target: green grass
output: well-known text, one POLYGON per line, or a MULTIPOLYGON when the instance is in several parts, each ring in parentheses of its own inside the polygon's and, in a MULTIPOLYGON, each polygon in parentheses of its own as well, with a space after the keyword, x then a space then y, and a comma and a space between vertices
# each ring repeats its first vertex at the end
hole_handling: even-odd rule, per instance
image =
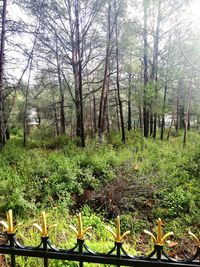
MULTIPOLYGON (((140 241, 145 239, 142 234, 143 228, 152 229, 158 216, 166 221, 166 231, 172 230, 179 236, 185 236, 189 227, 197 234, 199 230, 200 205, 199 200, 200 176, 200 134, 191 131, 188 135, 187 145, 184 147, 182 143, 182 136, 172 138, 168 141, 142 139, 138 132, 129 132, 125 146, 121 143, 119 134, 111 133, 109 143, 100 144, 95 140, 87 140, 87 145, 84 149, 77 146, 75 141, 63 136, 56 139, 41 140, 35 139, 29 140, 27 147, 23 147, 20 139, 16 137, 11 139, 0 154, 0 184, 1 188, 0 203, 0 214, 2 219, 8 209, 12 208, 18 221, 24 222, 18 231, 19 237, 29 244, 30 240, 39 241, 39 235, 31 226, 34 221, 38 220, 40 211, 45 210, 49 212, 49 225, 57 223, 57 227, 52 232, 51 238, 55 245, 66 247, 70 246, 76 241, 69 230, 68 224, 75 222, 70 214, 78 211, 73 210, 75 202, 75 196, 80 196, 87 188, 91 191, 102 191, 116 180, 126 179, 129 185, 136 185, 141 192, 152 188, 151 200, 145 194, 141 199, 135 192, 132 197, 135 203, 141 203, 134 207, 134 211, 122 211, 122 231, 130 229, 132 233, 128 240, 128 250, 134 253, 140 253, 137 248, 140 241), (152 205, 144 206, 149 200, 152 205)), ((83 213, 86 226, 93 225, 93 230, 88 236, 88 244, 96 251, 108 250, 112 243, 111 238, 103 226, 109 222, 104 222, 105 212, 101 211, 97 216, 92 209, 83 205, 80 209, 83 213)), ((20 266, 37 266, 36 262, 31 259, 24 265, 24 259, 19 258, 20 266)), ((62 267, 64 263, 56 261, 51 261, 51 266, 62 267)), ((115 223, 110 220, 111 228, 115 223)), ((77 266, 72 264, 67 266, 77 266)))

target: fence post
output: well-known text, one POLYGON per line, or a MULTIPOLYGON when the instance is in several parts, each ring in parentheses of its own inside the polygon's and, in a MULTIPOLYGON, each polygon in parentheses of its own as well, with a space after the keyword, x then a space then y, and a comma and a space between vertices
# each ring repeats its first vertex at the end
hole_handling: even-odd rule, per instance
MULTIPOLYGON (((48 244, 47 240, 48 242, 48 237, 42 237, 43 249, 45 253, 47 250, 48 244)), ((48 267, 48 258, 45 257, 44 260, 44 267, 48 267)))
MULTIPOLYGON (((8 234, 8 239, 10 244, 10 248, 13 249, 14 249, 14 245, 15 247, 14 242, 14 238, 15 234, 8 234)), ((16 267, 16 263, 15 256, 14 254, 11 254, 11 267, 16 267)))
MULTIPOLYGON (((80 254, 83 254, 83 247, 84 241, 85 240, 77 239, 79 251, 80 254)), ((79 263, 79 267, 83 267, 83 261, 80 261, 79 263)))
MULTIPOLYGON (((121 251, 122 243, 118 242, 116 242, 117 250, 117 258, 119 258, 120 260, 121 256, 121 251)), ((120 267, 120 264, 118 264, 117 267, 120 267)))
POLYGON ((163 246, 159 245, 156 245, 156 250, 157 260, 160 260, 161 258, 163 246))

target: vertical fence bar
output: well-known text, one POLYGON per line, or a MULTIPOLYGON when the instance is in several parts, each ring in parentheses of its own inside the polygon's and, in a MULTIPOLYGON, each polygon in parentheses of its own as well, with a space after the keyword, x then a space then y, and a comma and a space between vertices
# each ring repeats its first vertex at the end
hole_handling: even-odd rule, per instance
POLYGON ((156 250, 157 248, 156 256, 157 254, 157 260, 160 260, 161 258, 163 246, 157 245, 156 250))
MULTIPOLYGON (((10 242, 10 248, 13 249, 14 249, 14 235, 16 234, 8 234, 9 244, 10 242)), ((16 262, 15 255, 13 254, 11 254, 11 267, 16 267, 16 262)))
MULTIPOLYGON (((48 251, 47 250, 48 244, 47 243, 48 237, 42 237, 42 240, 44 252, 48 251)), ((44 257, 44 267, 48 267, 48 258, 44 257)))
MULTIPOLYGON (((82 254, 83 252, 83 246, 84 240, 78 239, 77 239, 79 249, 79 253, 82 254)), ((79 267, 83 267, 83 261, 79 261, 79 267)))
MULTIPOLYGON (((117 246, 117 258, 119 258, 120 260, 121 256, 121 251, 122 243, 117 242, 116 244, 117 246)), ((118 264, 117 263, 117 267, 120 267, 122 265, 118 264)))

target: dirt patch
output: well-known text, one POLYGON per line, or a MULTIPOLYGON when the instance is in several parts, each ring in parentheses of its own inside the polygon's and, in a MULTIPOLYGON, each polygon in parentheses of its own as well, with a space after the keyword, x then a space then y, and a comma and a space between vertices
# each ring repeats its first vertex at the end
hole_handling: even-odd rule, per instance
POLYGON ((7 266, 5 260, 5 256, 0 254, 0 267, 6 267, 7 266))

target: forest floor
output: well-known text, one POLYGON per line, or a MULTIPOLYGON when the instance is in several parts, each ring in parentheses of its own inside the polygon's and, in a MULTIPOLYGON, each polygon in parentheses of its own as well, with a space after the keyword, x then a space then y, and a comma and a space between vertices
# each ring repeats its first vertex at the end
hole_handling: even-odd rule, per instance
MULTIPOLYGON (((18 234, 26 244, 30 237, 37 243, 39 235, 31 228, 32 223, 39 220, 39 213, 43 210, 47 210, 49 224, 58 223, 55 233, 52 229, 52 238, 54 243, 59 245, 68 246, 74 242, 74 238, 70 232, 67 223, 75 223, 75 214, 79 211, 83 213, 84 225, 93 225, 93 233, 88 235, 88 242, 95 251, 102 247, 106 250, 111 245, 108 241, 109 233, 104 232, 104 225, 109 224, 113 227, 116 216, 120 214, 122 230, 130 230, 131 234, 127 241, 127 248, 133 253, 139 254, 145 251, 148 238, 143 233, 144 229, 154 229, 156 219, 160 217, 165 221, 165 231, 173 230, 178 241, 185 237, 185 243, 181 241, 181 248, 191 242, 187 237, 187 232, 189 228, 198 235, 200 224, 199 220, 200 212, 199 192, 200 184, 200 135, 196 132, 189 132, 186 147, 182 143, 182 136, 174 137, 164 141, 141 138, 138 132, 127 133, 127 141, 125 145, 121 144, 119 134, 112 134, 107 142, 100 144, 94 140, 87 140, 86 148, 81 148, 76 145, 76 140, 71 140, 65 136, 46 140, 30 139, 25 149, 22 144, 19 136, 14 136, 6 145, 0 155, 0 185, 1 189, 0 204, 0 216, 2 220, 7 210, 12 208, 17 221, 22 221, 22 226, 19 227, 18 234)), ((34 266, 35 263, 30 260, 30 264, 25 266, 34 266)), ((51 266, 63 266, 54 262, 51 266)), ((21 266, 22 266, 23 259, 19 259, 21 266)), ((177 254, 180 249, 178 245, 177 254)))

